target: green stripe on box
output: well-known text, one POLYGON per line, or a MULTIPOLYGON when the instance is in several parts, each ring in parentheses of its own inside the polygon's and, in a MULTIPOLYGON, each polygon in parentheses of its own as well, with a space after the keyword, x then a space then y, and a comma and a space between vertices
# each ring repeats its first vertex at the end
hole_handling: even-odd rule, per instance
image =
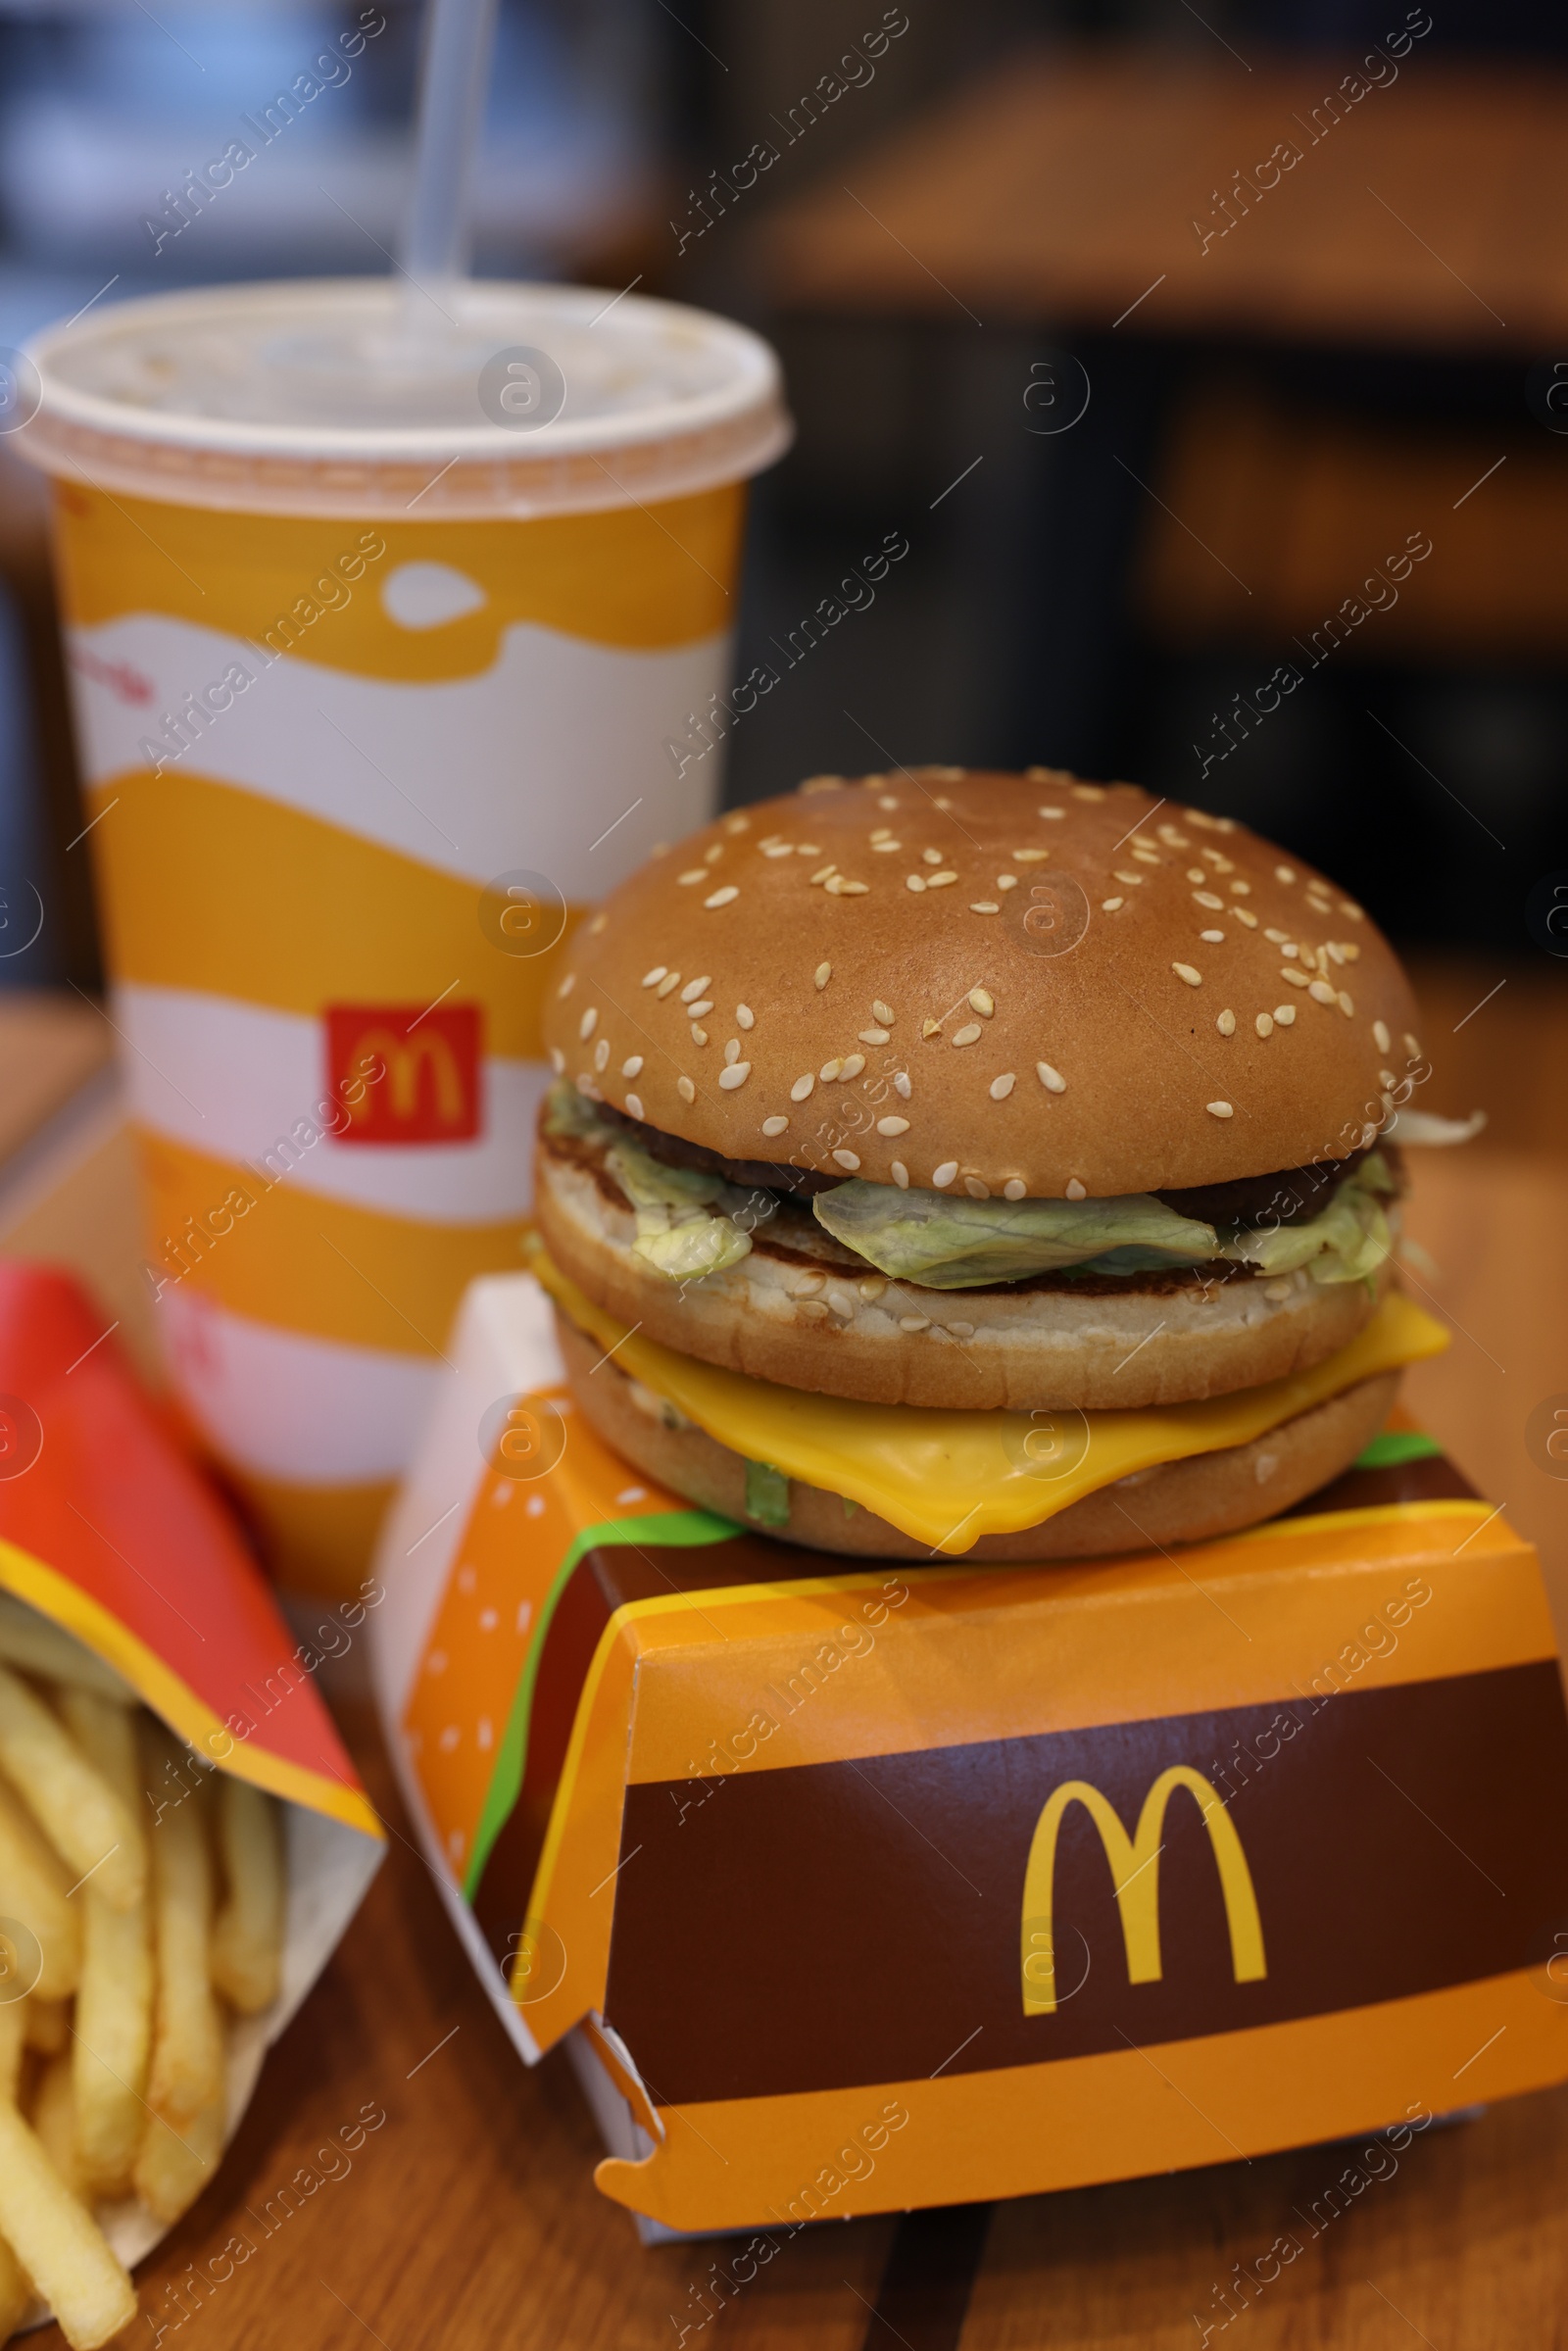
POLYGON ((706 1544, 728 1540, 740 1531, 732 1522, 699 1509, 613 1520, 581 1531, 573 1540, 542 1604, 497 1753, 496 1764, 484 1800, 464 1884, 465 1895, 471 1905, 495 1841, 519 1797, 525 1774, 530 1718, 540 1659, 556 1608, 583 1556, 591 1550, 617 1544, 662 1546, 706 1544))
POLYGON ((1445 1448, 1425 1432, 1385 1430, 1372 1440, 1352 1465, 1356 1470, 1372 1470, 1396 1467, 1412 1461, 1442 1456, 1445 1448))

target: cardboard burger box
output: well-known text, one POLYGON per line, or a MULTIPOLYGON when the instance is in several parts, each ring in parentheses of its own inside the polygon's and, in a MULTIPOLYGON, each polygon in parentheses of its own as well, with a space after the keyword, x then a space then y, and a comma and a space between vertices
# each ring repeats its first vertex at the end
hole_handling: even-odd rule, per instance
POLYGON ((1333 1484, 1244 1534, 1120 1557, 1036 1565, 835 1558, 698 1508, 627 1466, 589 1426, 566 1384, 549 1296, 523 1272, 472 1286, 453 1344, 457 1372, 382 1543, 371 1660, 388 1739, 454 1922, 525 2062, 565 2041, 611 2148, 595 2179, 652 2233, 800 2227, 812 2220, 1080 2185, 1397 2126, 1568 2077, 1568 2018, 1546 1970, 1568 1917, 1568 1728, 1549 1614, 1535 1554, 1433 1442, 1396 1415, 1333 1484))
POLYGON ((220 1496, 187 1459, 120 1354, 109 1319, 68 1275, 0 1259, 0 2062, 1 2075, 21 2062, 34 2141, 17 2107, 18 2078, 0 2079, 0 2332, 55 2315, 77 2351, 88 2351, 135 2315, 125 2277, 213 2175, 249 2103, 269 2048, 288 2026, 344 1932, 383 1855, 382 1830, 321 1699, 315 1669, 362 1636, 379 1594, 372 1585, 336 1613, 319 1648, 295 1640, 220 1496), (169 2159, 151 2210, 139 2154, 135 2193, 98 2197, 81 2172, 81 2068, 107 2068, 169 2159), (76 1741, 90 1739, 95 1701, 106 1750, 140 1757, 123 1837, 72 1886, 53 1843, 73 1840, 73 1795, 103 1805, 106 1785, 85 1772, 76 1741), (258 1921, 237 1919, 234 1833, 252 1840, 248 1898, 272 1911, 267 1982, 244 1988, 221 1964, 225 1906, 243 1940, 258 1921), (182 2079, 163 2043, 183 2005, 211 2014, 219 2079, 201 2106, 177 2104, 182 2079), (122 2014, 110 2040, 102 2004, 87 2012, 95 1936, 113 1935, 111 1975, 134 1974, 151 1991, 140 2041, 122 2014), (141 1885, 110 1887, 132 1848, 146 1861, 141 1885), (276 1806, 226 1802, 226 1786, 258 1792, 276 1806), (180 1993, 172 1967, 175 1940, 193 1977, 180 1993), (53 2092, 36 2080, 54 2049, 53 2092), (227 2005, 212 2006, 207 1971, 227 2005), (25 2311, 26 2274, 40 2295, 25 2311))

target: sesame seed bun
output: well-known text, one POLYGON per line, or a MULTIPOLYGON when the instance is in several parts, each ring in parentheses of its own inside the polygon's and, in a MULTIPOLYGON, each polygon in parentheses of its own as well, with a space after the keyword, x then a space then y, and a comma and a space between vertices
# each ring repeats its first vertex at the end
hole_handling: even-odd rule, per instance
POLYGON ((1234 821, 1157 801, 1132 784, 1091 785, 1048 769, 1021 775, 930 767, 860 779, 817 778, 797 793, 722 818, 642 867, 572 939, 565 975, 546 1007, 545 1042, 559 1070, 628 1116, 733 1159, 782 1161, 828 1175, 1012 1198, 1102 1197, 1216 1184, 1349 1154, 1420 1054, 1413 1001, 1398 962, 1374 924, 1329 881, 1234 821))
MULTIPOLYGON (((1156 1467, 1080 1499, 1032 1531, 983 1537, 961 1554, 966 1563, 1052 1560, 1124 1553, 1225 1535, 1288 1509, 1348 1468, 1386 1421, 1400 1376, 1394 1371, 1362 1382, 1245 1445, 1156 1467)), ((602 1439, 639 1470, 701 1506, 740 1522, 746 1518, 746 1463, 741 1455, 694 1426, 666 1427, 653 1398, 559 1311, 557 1332, 577 1403, 602 1439)), ((847 1509, 841 1496, 791 1480, 788 1523, 767 1529, 783 1540, 841 1554, 924 1560, 937 1554, 865 1508, 847 1509)))
POLYGON ((1132 1408, 1191 1401, 1262 1384, 1321 1362, 1352 1339, 1371 1317, 1391 1275, 1386 1264, 1374 1281, 1317 1285, 1304 1271, 1272 1280, 1242 1264, 1227 1265, 1219 1282, 1184 1268, 1152 1275, 1078 1279, 1056 1275, 992 1287, 940 1292, 886 1279, 836 1242, 802 1205, 788 1200, 753 1231, 751 1251, 737 1263, 689 1284, 675 1284, 634 1252, 635 1217, 595 1140, 542 1134, 536 1161, 535 1215, 552 1258, 603 1310, 685 1354, 781 1385, 870 1402, 963 1408, 1132 1408))

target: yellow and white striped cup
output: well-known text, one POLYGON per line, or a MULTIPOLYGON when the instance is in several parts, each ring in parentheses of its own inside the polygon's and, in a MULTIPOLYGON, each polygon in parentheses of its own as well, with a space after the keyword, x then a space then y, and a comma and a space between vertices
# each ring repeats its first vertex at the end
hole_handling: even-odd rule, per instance
POLYGON ((568 288, 475 285, 461 289, 451 328, 411 337, 389 280, 212 289, 105 309, 33 344, 43 400, 19 443, 56 477, 57 557, 113 1003, 145 1180, 147 1271, 178 1397, 249 1505, 277 1574, 305 1590, 339 1589, 362 1574, 382 1508, 442 1377, 448 1324, 469 1278, 514 1265, 528 1201, 531 1117, 546 1080, 537 1016, 559 948, 578 915, 650 853, 711 813, 721 757, 711 713, 727 683, 746 480, 787 444, 776 363, 764 343, 731 323, 675 306, 568 288))

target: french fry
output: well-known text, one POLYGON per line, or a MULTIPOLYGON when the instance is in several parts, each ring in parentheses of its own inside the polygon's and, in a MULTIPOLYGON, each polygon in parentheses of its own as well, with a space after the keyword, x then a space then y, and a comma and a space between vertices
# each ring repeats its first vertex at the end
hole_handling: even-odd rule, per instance
POLYGON ((77 2146, 75 2104, 71 2057, 66 2051, 50 2059, 41 2073, 32 2100, 32 2127, 38 2139, 63 2183, 80 2200, 86 2201, 77 2146))
MULTIPOLYGON (((69 1881, 63 1867, 6 1783, 0 1779, 0 1921, 12 1921, 28 1930, 40 1948, 41 1970, 31 1990, 48 1999, 63 1998, 75 1988, 80 1968, 80 1923, 77 1909, 68 1898, 69 1881)), ((22 1961, 20 1950, 6 1961, 8 1967, 22 1961)))
POLYGON ((182 2217, 215 2176, 223 2151, 225 2109, 222 2093, 179 2125, 177 2132, 162 2116, 151 2116, 133 2169, 134 2190, 156 2219, 170 2226, 182 2217))
MULTIPOLYGON (((210 1973, 213 1897, 213 1863, 200 1804, 191 1797, 167 1808, 153 1836, 153 1936, 156 1964, 154 2030, 147 2094, 150 2106, 178 2131, 206 2109, 221 2101, 224 2047, 210 1973)), ((142 1767, 149 1787, 163 1784, 169 1757, 179 1754, 168 1733, 148 1719, 143 1725, 142 1767)))
POLYGON ((55 1681, 88 1690, 123 1706, 134 1706, 135 1694, 122 1677, 74 1637, 11 1594, 0 1592, 0 1660, 55 1681))
POLYGON ((35 1994, 24 2003, 25 2037, 27 2045, 49 2056, 57 2055, 68 2047, 71 2030, 67 2000, 42 1999, 35 1994))
MULTIPOLYGON (((97 1893, 94 1880, 74 1898, 82 1907, 82 1953, 73 2046, 77 2157, 84 2185, 90 2195, 112 2199, 128 2192, 131 2169, 147 2119, 143 2100, 151 2042, 153 1979, 149 1909, 145 1900, 118 1912, 97 1893)), ((88 1691, 67 1690, 60 1698, 62 1716, 83 1751, 129 1807, 142 1802, 134 1718, 122 1707, 88 1691)))
POLYGON ((276 1809, 272 1797, 230 1775, 222 1775, 218 1792, 218 1840, 225 1881, 225 1896, 216 1922, 212 1954, 212 1979, 232 2006, 245 2015, 268 2009, 277 1995, 280 1978, 285 1902, 284 1872, 276 1809))
POLYGON ((4 2239, 0 2237, 0 2343, 4 2343, 17 2329, 25 2314, 32 2298, 31 2286, 10 2247, 4 2239))
POLYGON ((0 2232, 54 2314, 74 2351, 97 2351, 136 2316, 137 2302, 131 2280, 84 2207, 62 2182, 39 2140, 11 2102, 0 2103, 0 2232))
POLYGON ((0 2104, 17 2101, 26 2033, 26 2010, 28 2003, 24 1998, 0 2002, 0 2104))
POLYGON ((139 1898, 145 1886, 146 1856, 140 1822, 86 1759, 45 1702, 8 1667, 0 1666, 0 1763, 55 1849, 78 1882, 94 1875, 101 1894, 115 1907, 125 1908, 139 1898))

